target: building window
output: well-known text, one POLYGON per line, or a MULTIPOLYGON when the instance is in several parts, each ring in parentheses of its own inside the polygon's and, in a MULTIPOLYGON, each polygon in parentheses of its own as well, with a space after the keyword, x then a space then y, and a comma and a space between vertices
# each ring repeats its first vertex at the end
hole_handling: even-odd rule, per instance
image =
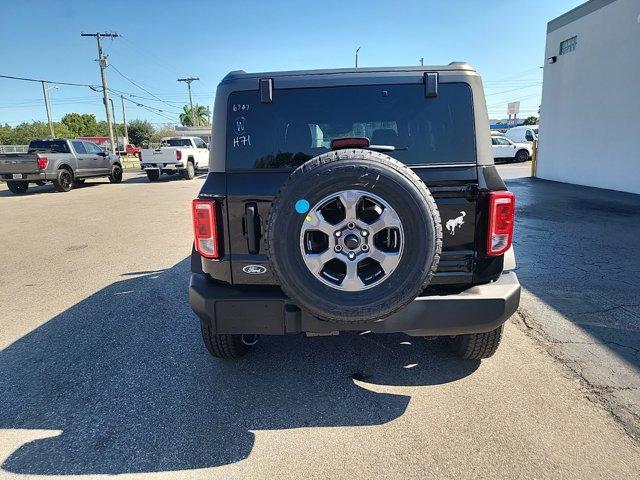
POLYGON ((561 42, 560 44, 559 55, 563 55, 573 51, 576 49, 577 43, 577 36, 575 36, 561 42))

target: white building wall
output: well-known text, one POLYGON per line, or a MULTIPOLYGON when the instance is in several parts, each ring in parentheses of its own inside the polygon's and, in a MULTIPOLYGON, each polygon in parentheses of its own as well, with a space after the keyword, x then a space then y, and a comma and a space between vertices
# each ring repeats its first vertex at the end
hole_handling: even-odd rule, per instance
POLYGON ((557 62, 553 64, 545 63, 539 137, 538 176, 546 179, 636 193, 640 193, 640 0, 617 0, 547 34, 545 59, 557 55, 557 62), (577 35, 577 48, 572 52, 559 56, 560 42, 577 35))

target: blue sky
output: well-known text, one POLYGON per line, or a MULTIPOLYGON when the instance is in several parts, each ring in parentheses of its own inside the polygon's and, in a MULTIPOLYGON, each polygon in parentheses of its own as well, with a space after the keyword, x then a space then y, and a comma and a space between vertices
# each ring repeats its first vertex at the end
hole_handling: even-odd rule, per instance
MULTIPOLYGON (((95 38, 80 37, 81 32, 114 31, 123 36, 114 40, 105 40, 105 49, 113 66, 148 92, 132 84, 110 67, 109 87, 142 97, 136 100, 162 112, 145 110, 128 102, 128 119, 143 118, 157 124, 170 123, 187 99, 186 86, 175 81, 180 76, 198 76, 202 80, 193 84, 194 102, 212 106, 216 85, 228 71, 239 69, 253 71, 347 67, 353 66, 355 48, 360 46, 360 66, 418 65, 422 56, 426 64, 441 64, 456 60, 467 60, 483 74, 490 116, 494 118, 506 117, 506 102, 520 99, 522 115, 536 113, 540 101, 546 22, 580 4, 581 0, 493 1, 478 0, 424 1, 261 1, 107 1, 23 1, 4 2, 0 22, 0 74, 91 84, 100 84, 95 38)), ((0 123, 15 125, 21 121, 46 120, 41 84, 0 79, 0 123)), ((84 87, 62 86, 51 91, 53 117, 56 121, 69 112, 94 113, 99 120, 105 117, 100 95, 84 87)), ((120 101, 116 99, 116 119, 121 120, 120 101)))

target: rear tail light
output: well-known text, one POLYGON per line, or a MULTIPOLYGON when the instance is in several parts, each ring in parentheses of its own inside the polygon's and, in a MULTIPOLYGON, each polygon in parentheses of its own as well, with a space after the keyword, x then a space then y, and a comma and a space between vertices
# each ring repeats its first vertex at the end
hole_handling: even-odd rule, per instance
POLYGON ((487 241, 487 254, 491 256, 498 256, 503 254, 511 247, 512 243, 514 223, 515 205, 515 196, 512 192, 489 192, 489 227, 487 241))
POLYGON ((177 150, 176 153, 176 157, 179 162, 182 158, 182 154, 180 150, 177 150))
POLYGON ((215 259, 220 257, 219 239, 218 235, 216 206, 214 201, 208 200, 195 199, 192 204, 195 244, 196 249, 204 258, 215 259))
POLYGON ((39 170, 45 170, 48 164, 48 158, 45 156, 38 156, 37 159, 37 165, 39 170))

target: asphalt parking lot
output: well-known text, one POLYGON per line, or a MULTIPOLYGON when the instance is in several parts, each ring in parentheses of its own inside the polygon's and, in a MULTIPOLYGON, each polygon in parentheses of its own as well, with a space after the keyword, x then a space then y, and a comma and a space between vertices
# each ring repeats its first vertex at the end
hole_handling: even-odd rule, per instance
MULTIPOLYGON (((555 245, 568 263, 580 233, 593 244, 596 232, 572 223, 575 219, 552 216, 556 231, 548 231, 548 206, 534 193, 541 183, 514 179, 509 185, 523 197, 518 213, 532 220, 518 220, 516 235, 521 278, 527 291, 523 303, 533 317, 518 316, 507 323, 505 338, 495 357, 481 363, 457 360, 439 342, 396 335, 342 335, 335 337, 264 337, 248 358, 230 363, 211 359, 201 342, 198 321, 190 311, 186 294, 191 236, 190 203, 204 180, 169 180, 151 184, 136 172, 116 186, 98 179, 66 194, 52 193, 52 186, 34 187, 27 196, 15 197, 0 183, 0 474, 9 478, 90 477, 117 473, 126 478, 455 478, 636 478, 640 467, 640 447, 620 419, 585 382, 585 373, 571 368, 551 346, 547 332, 559 317, 591 335, 623 328, 637 335, 637 326, 621 309, 597 296, 613 273, 601 268, 584 294, 577 283, 589 273, 544 276, 539 269, 559 273, 565 265, 545 263, 543 257, 555 245), (574 281, 574 304, 561 305, 559 287, 574 281), (579 318, 580 295, 603 311, 579 318), (545 218, 531 214, 545 210, 545 218)), ((637 380, 637 356, 601 341, 590 346, 623 360, 637 380)), ((617 200, 617 230, 635 214, 617 200)), ((506 177, 517 178, 528 164, 499 167, 506 177)), ((595 211, 608 205, 603 197, 591 205, 595 211)), ((599 267, 621 260, 610 254, 599 267)), ((620 234, 630 243, 633 231, 620 234)))

